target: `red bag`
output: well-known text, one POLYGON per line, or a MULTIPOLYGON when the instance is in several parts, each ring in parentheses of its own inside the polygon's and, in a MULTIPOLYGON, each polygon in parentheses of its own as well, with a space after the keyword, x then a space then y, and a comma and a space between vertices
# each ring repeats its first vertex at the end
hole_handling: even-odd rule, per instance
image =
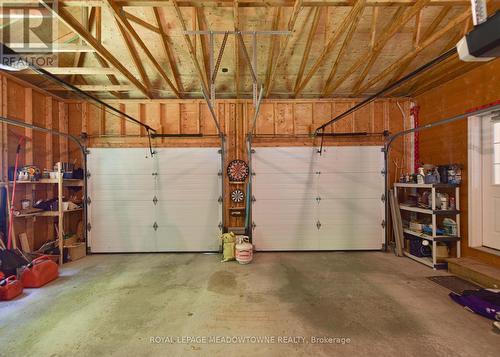
POLYGON ((13 275, 0 281, 0 301, 4 301, 11 300, 20 295, 23 291, 23 286, 21 282, 17 280, 16 276, 13 275))
POLYGON ((58 265, 47 256, 42 256, 33 260, 26 268, 21 275, 21 282, 25 288, 38 288, 56 279, 59 275, 58 270, 58 265))
POLYGON ((3 272, 0 271, 0 280, 3 280, 5 276, 3 272))

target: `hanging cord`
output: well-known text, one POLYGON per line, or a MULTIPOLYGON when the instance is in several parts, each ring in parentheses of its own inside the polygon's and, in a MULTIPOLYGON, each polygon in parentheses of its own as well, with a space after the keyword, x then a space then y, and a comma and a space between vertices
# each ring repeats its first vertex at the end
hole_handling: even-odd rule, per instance
POLYGON ((147 130, 148 139, 150 152, 151 156, 151 158, 153 158, 155 153, 152 147, 152 142, 151 137, 152 139, 152 134, 150 130, 147 130))
MULTIPOLYGON (((15 197, 17 178, 17 173, 21 148, 21 145, 25 142, 25 137, 21 136, 19 139, 16 151, 16 156, 13 177, 13 184, 11 201, 9 209, 10 211, 9 217, 8 238, 7 249, 11 249, 13 236, 12 235, 13 222, 14 210, 15 197)), ((7 189, 8 191, 8 186, 7 189)))
POLYGON ((322 128, 321 137, 320 148, 318 152, 321 157, 322 153, 322 152, 324 140, 325 135, 324 128, 322 128))

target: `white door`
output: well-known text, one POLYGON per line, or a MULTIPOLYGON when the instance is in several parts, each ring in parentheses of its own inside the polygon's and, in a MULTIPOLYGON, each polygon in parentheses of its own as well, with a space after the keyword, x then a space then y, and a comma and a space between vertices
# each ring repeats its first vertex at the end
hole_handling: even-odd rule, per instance
POLYGON ((218 251, 219 226, 221 214, 221 206, 218 200, 221 190, 221 182, 218 173, 220 169, 220 156, 217 148, 159 148, 152 159, 149 154, 149 149, 133 148, 97 148, 90 151, 88 166, 91 176, 89 180, 89 192, 91 199, 89 210, 91 229, 89 236, 91 252, 152 252, 175 251, 218 251))
POLYGON ((500 250, 500 120, 491 120, 488 118, 482 118, 482 205, 482 234, 483 246, 500 250))
POLYGON ((380 147, 358 146, 360 147, 325 147, 321 156, 317 152, 317 148, 291 147, 278 147, 256 148, 252 160, 253 170, 256 174, 253 182, 253 195, 255 199, 252 212, 255 227, 253 231, 253 241, 257 250, 337 250, 380 249, 384 240, 384 231, 382 224, 384 211, 381 199, 384 187, 382 172, 383 157, 380 147))

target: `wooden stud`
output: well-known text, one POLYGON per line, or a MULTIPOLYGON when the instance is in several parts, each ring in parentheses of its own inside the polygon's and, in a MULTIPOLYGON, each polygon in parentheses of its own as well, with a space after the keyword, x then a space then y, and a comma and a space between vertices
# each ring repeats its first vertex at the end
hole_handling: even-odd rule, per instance
POLYGON ((377 24, 379 12, 379 8, 377 7, 373 7, 372 12, 372 19, 370 29, 370 48, 374 48, 375 45, 376 33, 377 24))

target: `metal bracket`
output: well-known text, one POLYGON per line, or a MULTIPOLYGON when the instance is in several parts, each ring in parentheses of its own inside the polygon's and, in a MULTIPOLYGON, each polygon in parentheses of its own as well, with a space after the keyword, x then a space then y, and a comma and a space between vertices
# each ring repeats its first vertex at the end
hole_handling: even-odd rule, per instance
POLYGON ((220 203, 224 202, 223 201, 223 197, 221 196, 219 196, 218 201, 220 203))
POLYGON ((158 172, 154 172, 153 171, 152 176, 158 176, 158 172))
POLYGON ((255 222, 252 222, 252 230, 254 230, 255 229, 257 225, 256 226, 255 222))
POLYGON ((221 170, 220 172, 219 170, 218 175, 218 176, 222 176, 223 175, 221 170))
POLYGON ((386 174, 386 172, 383 168, 380 173, 381 173, 381 175, 385 176, 386 174))
POLYGON ((321 197, 318 196, 317 198, 316 196, 316 200, 319 204, 321 200, 321 197))
POLYGON ((316 224, 317 229, 319 230, 320 229, 322 225, 320 221, 318 220, 316 224))
POLYGON ((386 229, 384 228, 386 228, 386 224, 385 220, 382 220, 381 224, 382 228, 386 229))
POLYGON ((254 154, 256 153, 255 149, 251 149, 250 151, 253 155, 254 154))
POLYGON ((157 195, 155 195, 152 201, 154 204, 155 205, 157 205, 158 201, 158 198, 155 196, 157 195))
POLYGON ((316 175, 320 175, 321 173, 321 171, 316 171, 315 173, 316 175))
POLYGON ((222 232, 223 228, 222 222, 219 222, 218 227, 222 232))
POLYGON ((86 204, 89 205, 90 205, 92 201, 91 200, 90 196, 88 196, 86 200, 86 204))
POLYGON ((218 149, 218 154, 222 154, 222 149, 218 149))
POLYGON ((252 195, 251 200, 252 202, 256 202, 256 199, 254 195, 252 195))
POLYGON ((381 201, 384 202, 385 202, 386 196, 385 198, 385 194, 382 194, 381 197, 381 201))
POLYGON ((91 225, 89 221, 87 224, 87 231, 91 231, 92 226, 91 225))
POLYGON ((87 155, 91 154, 91 151, 89 149, 85 149, 84 153, 87 155))
POLYGON ((88 169, 86 174, 87 178, 90 178, 91 176, 90 170, 89 172, 88 169))
POLYGON ((158 228, 159 227, 156 221, 155 223, 154 221, 153 228, 156 232, 158 228))

